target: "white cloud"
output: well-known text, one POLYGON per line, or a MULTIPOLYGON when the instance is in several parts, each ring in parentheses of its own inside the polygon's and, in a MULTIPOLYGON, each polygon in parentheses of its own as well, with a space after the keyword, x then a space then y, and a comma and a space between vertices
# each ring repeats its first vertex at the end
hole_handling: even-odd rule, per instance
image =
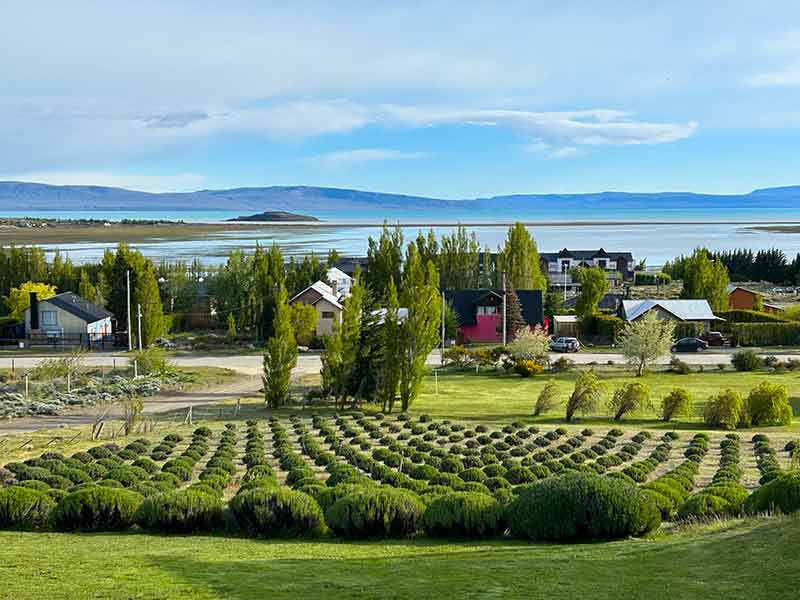
POLYGON ((431 153, 421 152, 405 152, 391 149, 369 148, 332 152, 312 157, 309 159, 320 164, 326 168, 334 169, 338 168, 364 164, 376 161, 413 160, 421 159, 430 157, 431 153))
POLYGON ((8 174, 0 174, 0 181, 21 181, 57 185, 96 185, 123 188, 149 192, 173 192, 192 191, 197 189, 207 180, 204 175, 193 173, 182 173, 171 175, 151 175, 121 174, 105 172, 60 172, 31 172, 8 174))

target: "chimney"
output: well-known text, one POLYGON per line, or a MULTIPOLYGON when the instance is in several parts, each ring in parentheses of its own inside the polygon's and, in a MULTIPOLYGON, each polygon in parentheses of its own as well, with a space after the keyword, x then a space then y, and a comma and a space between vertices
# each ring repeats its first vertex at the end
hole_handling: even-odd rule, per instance
POLYGON ((39 330, 39 310, 38 297, 36 292, 30 292, 30 327, 33 332, 39 330))

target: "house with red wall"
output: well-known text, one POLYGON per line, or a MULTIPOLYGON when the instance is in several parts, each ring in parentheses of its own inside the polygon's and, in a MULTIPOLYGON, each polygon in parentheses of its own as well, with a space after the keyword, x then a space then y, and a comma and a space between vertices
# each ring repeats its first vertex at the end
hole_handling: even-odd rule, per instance
MULTIPOLYGON (((501 289, 475 289, 445 292, 445 301, 453 307, 459 324, 457 337, 459 343, 502 343, 503 327, 503 299, 505 292, 501 289)), ((523 318, 530 327, 546 325, 543 312, 543 293, 539 290, 516 290, 516 294, 519 299, 523 318)))

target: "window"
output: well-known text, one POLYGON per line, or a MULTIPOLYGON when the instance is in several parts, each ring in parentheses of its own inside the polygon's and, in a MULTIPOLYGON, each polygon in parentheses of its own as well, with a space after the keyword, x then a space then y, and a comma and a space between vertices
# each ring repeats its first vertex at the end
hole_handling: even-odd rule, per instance
POLYGON ((477 315, 490 315, 497 314, 498 310, 497 311, 497 306, 477 306, 477 315))
POLYGON ((606 269, 607 267, 607 261, 604 259, 598 259, 598 266, 603 269, 606 269))
POLYGON ((56 311, 40 311, 40 326, 57 326, 57 315, 56 311))
POLYGON ((325 319, 329 319, 329 320, 334 318, 334 312, 332 311, 323 311, 322 314, 322 318, 325 319))

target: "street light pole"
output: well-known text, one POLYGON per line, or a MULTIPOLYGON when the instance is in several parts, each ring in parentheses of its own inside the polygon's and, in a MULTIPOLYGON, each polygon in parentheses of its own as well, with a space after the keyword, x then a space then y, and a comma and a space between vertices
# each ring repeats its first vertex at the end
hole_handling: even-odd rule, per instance
POLYGON ((132 327, 131 316, 131 301, 130 278, 130 270, 126 270, 127 292, 127 323, 128 345, 129 352, 133 349, 131 331, 132 327))
POLYGON ((138 346, 140 353, 142 350, 142 315, 141 304, 137 304, 138 331, 138 346))

